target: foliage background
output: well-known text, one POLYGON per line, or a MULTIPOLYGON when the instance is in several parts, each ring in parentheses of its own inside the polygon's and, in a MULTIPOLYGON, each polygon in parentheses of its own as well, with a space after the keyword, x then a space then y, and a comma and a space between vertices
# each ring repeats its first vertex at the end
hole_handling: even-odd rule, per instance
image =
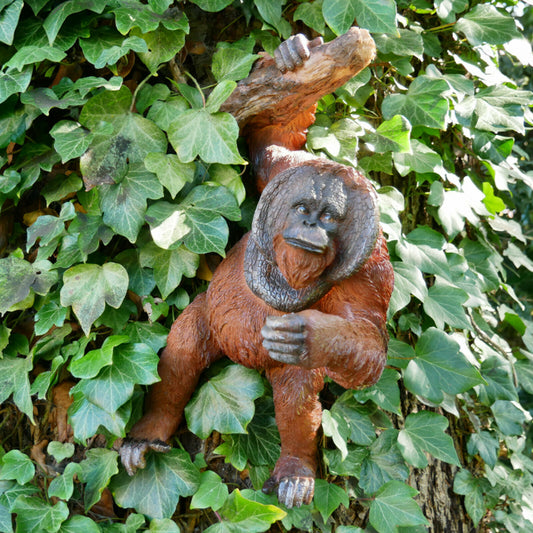
POLYGON ((317 0, 310 2, 275 0, 146 0, 0 0, 0 354, 0 532, 195 531, 335 530, 341 533, 440 530, 451 511, 454 530, 530 531, 533 527, 532 456, 533 362, 531 209, 532 191, 530 124, 533 10, 528 4, 513 1, 421 0, 317 0), (281 40, 296 32, 332 39, 355 23, 372 31, 379 52, 375 62, 334 94, 323 99, 308 138, 307 150, 357 167, 375 182, 381 199, 382 221, 397 276, 391 307, 389 365, 379 384, 365 391, 344 391, 332 383, 325 388, 321 470, 313 505, 286 511, 259 490, 279 452, 270 391, 261 374, 225 362, 211 369, 187 409, 188 430, 183 426, 169 455, 150 456, 146 470, 129 479, 118 465, 116 445, 140 414, 144 387, 157 379, 157 354, 175 317, 206 284, 218 259, 249 227, 256 199, 234 119, 217 111, 238 80, 246 77, 259 49, 271 52, 281 40), (441 471, 440 483, 424 485, 424 475, 441 471))

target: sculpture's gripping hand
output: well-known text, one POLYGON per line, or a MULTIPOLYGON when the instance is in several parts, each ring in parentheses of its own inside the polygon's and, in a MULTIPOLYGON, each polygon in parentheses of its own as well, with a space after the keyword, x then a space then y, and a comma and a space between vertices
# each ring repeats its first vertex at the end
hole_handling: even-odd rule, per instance
POLYGON ((127 472, 132 477, 138 469, 143 469, 146 465, 146 461, 145 454, 150 450, 163 453, 168 452, 172 447, 159 439, 153 441, 142 439, 127 438, 129 439, 125 439, 119 451, 121 461, 127 472))
POLYGON ((306 342, 308 335, 306 318, 302 315, 298 313, 292 313, 281 316, 268 316, 261 331, 263 338, 263 346, 268 352, 271 358, 283 363, 291 364, 307 368, 313 368, 312 361, 309 360, 309 352, 306 342))
POLYGON ((303 65, 304 61, 310 57, 310 49, 323 44, 323 40, 321 36, 310 42, 303 34, 298 34, 281 43, 274 53, 274 58, 277 68, 283 73, 294 70, 298 67, 303 65))

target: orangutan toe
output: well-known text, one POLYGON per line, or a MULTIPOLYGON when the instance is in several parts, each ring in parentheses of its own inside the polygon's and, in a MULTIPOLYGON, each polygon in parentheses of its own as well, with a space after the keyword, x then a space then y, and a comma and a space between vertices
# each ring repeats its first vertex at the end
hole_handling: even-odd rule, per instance
POLYGON ((315 481, 313 477, 288 477, 282 479, 279 484, 278 491, 278 498, 279 502, 289 508, 302 506, 302 505, 311 503, 314 493, 315 481))

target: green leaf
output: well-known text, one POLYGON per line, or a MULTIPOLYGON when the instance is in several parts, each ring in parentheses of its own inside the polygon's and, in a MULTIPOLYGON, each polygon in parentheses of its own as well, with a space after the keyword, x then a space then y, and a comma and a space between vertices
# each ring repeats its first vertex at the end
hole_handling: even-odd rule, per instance
POLYGON ((12 0, 14 1, 3 2, 0 6, 0 42, 10 46, 13 42, 14 33, 18 23, 23 4, 23 0, 12 0))
POLYGON ((480 372, 486 382, 480 386, 479 394, 479 398, 482 403, 486 405, 491 405, 497 400, 501 400, 518 401, 518 396, 513 377, 513 370, 510 363, 499 356, 492 356, 482 361, 480 372))
POLYGON ((95 378, 81 381, 74 387, 73 392, 81 391, 89 402, 106 411, 111 415, 129 400, 132 396, 135 384, 142 384, 147 385, 159 381, 157 366, 159 359, 154 351, 147 345, 141 343, 121 345, 114 351, 112 364, 104 367, 95 378))
POLYGON ((104 91, 91 98, 83 108, 79 118, 80 123, 95 134, 90 147, 80 160, 80 164, 85 184, 88 189, 95 185, 119 182, 127 172, 127 167, 133 163, 141 163, 150 152, 156 152, 165 153, 167 149, 167 142, 164 134, 152 121, 129 111, 132 101, 132 94, 127 87, 123 87, 118 91, 104 91), (113 135, 105 134, 106 130, 102 128, 102 123, 110 123, 113 127, 113 135))
POLYGON ((171 519, 154 519, 150 521, 150 526, 149 531, 152 533, 181 533, 179 526, 171 519))
POLYGON ((233 0, 190 0, 195 4, 199 6, 202 10, 210 12, 216 12, 220 11, 232 3, 233 0))
POLYGON ((294 12, 293 17, 293 21, 301 20, 304 24, 313 29, 320 34, 323 34, 325 30, 325 21, 322 12, 323 1, 319 0, 311 3, 305 2, 299 4, 294 12))
POLYGON ((56 441, 51 441, 47 447, 47 453, 53 456, 57 463, 59 463, 65 459, 71 457, 74 453, 75 449, 74 444, 68 442, 64 443, 56 441))
POLYGON ((163 298, 167 298, 170 293, 179 286, 183 275, 190 278, 195 276, 199 263, 199 256, 182 246, 180 248, 169 250, 162 249, 154 243, 150 243, 141 249, 140 258, 140 265, 153 268, 154 278, 163 298))
POLYGON ((218 112, 220 107, 227 99, 231 94, 237 85, 235 81, 225 80, 218 83, 210 94, 207 100, 206 105, 206 110, 212 113, 218 112))
POLYGON ((77 123, 70 121, 65 120, 57 122, 49 132, 54 138, 54 147, 61 156, 62 163, 83 155, 89 147, 94 137, 90 132, 77 123))
POLYGON ((25 92, 30 83, 32 75, 33 67, 30 66, 18 72, 12 70, 0 73, 0 103, 1 103, 8 99, 11 95, 25 92))
POLYGON ((349 499, 347 493, 340 487, 321 479, 317 479, 315 482, 315 486, 314 503, 315 507, 320 513, 325 523, 335 509, 337 509, 341 504, 348 508, 349 504, 349 499))
POLYGON ((107 0, 68 0, 57 6, 48 16, 44 22, 43 25, 51 45, 53 43, 60 29, 68 16, 86 10, 92 11, 101 14, 108 2, 107 0))
POLYGON ((86 451, 86 459, 82 461, 79 465, 81 469, 80 480, 86 484, 85 491, 85 499, 84 506, 86 512, 96 503, 100 500, 103 490, 107 487, 112 476, 119 472, 117 464, 118 454, 115 450, 101 449, 92 449, 86 451))
POLYGON ((343 418, 348 425, 349 429, 349 438, 355 443, 363 445, 370 445, 375 439, 375 428, 368 415, 368 409, 360 405, 354 397, 352 391, 347 391, 340 397, 336 401, 331 410, 332 416, 336 418, 343 418))
POLYGON ((219 510, 226 501, 228 497, 229 492, 227 487, 216 473, 211 471, 203 471, 200 477, 200 484, 198 489, 191 501, 191 509, 203 509, 210 508, 214 511, 219 510))
POLYGON ((360 27, 376 33, 397 33, 396 24, 396 5, 394 0, 372 0, 368 1, 358 0, 352 0, 354 7, 357 23, 360 27))
POLYGON ((120 183, 109 185, 102 185, 100 190, 101 206, 104 222, 117 233, 124 236, 132 243, 136 241, 139 232, 144 222, 147 206, 147 199, 157 199, 164 195, 161 184, 154 174, 146 170, 142 164, 130 164, 127 173, 120 183))
POLYGON ((60 501, 53 506, 39 498, 21 495, 16 501, 12 509, 17 515, 17 533, 34 533, 38 531, 57 531, 62 523, 69 517, 69 510, 65 501, 60 501))
POLYGON ((415 139, 411 140, 411 151, 402 153, 397 152, 393 153, 393 160, 396 168, 401 175, 405 176, 410 172, 416 172, 421 174, 426 173, 435 173, 441 175, 444 171, 442 160, 440 156, 426 145, 415 139))
POLYGON ((409 473, 409 469, 405 463, 399 450, 397 444, 397 430, 385 430, 371 446, 368 454, 362 461, 359 479, 359 484, 367 494, 374 494, 386 483, 391 480, 406 480, 409 473))
POLYGON ((398 481, 390 481, 381 488, 377 493, 375 499, 371 502, 369 520, 372 526, 380 533, 396 533, 399 526, 408 526, 429 525, 421 510, 413 498, 417 494, 416 490, 398 481))
POLYGON ((245 498, 244 494, 252 496, 254 491, 244 491, 242 495, 239 489, 235 489, 231 494, 226 503, 220 511, 227 520, 209 527, 204 531, 211 533, 234 532, 260 533, 268 530, 273 523, 280 520, 286 516, 286 512, 279 508, 273 505, 265 504, 245 498))
POLYGON ((29 295, 30 290, 36 279, 36 275, 32 265, 28 262, 15 256, 10 256, 0 259, 0 314, 4 314, 7 311, 14 305, 24 300, 29 295))
POLYGON ((442 402, 444 398, 443 391, 453 395, 466 391, 472 387, 484 382, 478 370, 471 365, 461 353, 459 344, 445 333, 435 328, 428 328, 418 340, 415 350, 417 357, 410 361, 404 376, 405 386, 412 392, 420 395, 437 404, 442 402))
POLYGON ((387 96, 384 100, 382 106, 383 117, 388 120, 397 115, 402 115, 407 118, 412 126, 424 126, 432 128, 445 129, 445 118, 449 108, 448 101, 441 95, 448 90, 448 85, 444 80, 432 78, 425 75, 421 75, 412 82, 406 94, 395 94, 387 96))
POLYGON ((394 275, 394 288, 389 307, 390 314, 394 315, 398 310, 402 309, 410 303, 412 294, 422 302, 424 302, 428 294, 426 283, 421 271, 416 266, 402 262, 393 261, 394 275))
POLYGON ((65 500, 69 500, 72 496, 74 488, 74 484, 73 477, 81 472, 81 466, 77 463, 68 463, 62 474, 55 477, 50 483, 48 487, 48 498, 56 497, 65 500))
POLYGON ((73 516, 61 524, 61 529, 60 527, 59 533, 101 533, 101 530, 97 523, 88 517, 80 515, 73 515, 73 516))
POLYGON ((59 62, 66 56, 65 52, 57 48, 49 46, 24 46, 17 51, 4 66, 4 68, 12 68, 21 71, 24 66, 48 60, 52 62, 59 62))
POLYGON ((139 30, 133 30, 132 34, 137 36, 145 41, 149 51, 143 51, 137 54, 141 60, 146 66, 152 74, 156 73, 160 65, 169 61, 182 49, 185 43, 185 32, 180 30, 175 31, 164 27, 160 27, 155 30, 147 33, 143 33, 139 30))
POLYGON ((131 415, 131 406, 128 402, 117 411, 111 414, 88 400, 87 400, 82 391, 78 391, 73 388, 71 392, 73 398, 73 402, 68 411, 69 415, 69 422, 73 429, 76 441, 85 445, 87 440, 98 432, 100 428, 104 428, 112 434, 118 437, 125 437, 125 429, 131 415))
POLYGON ((408 415, 405 422, 405 428, 401 430, 398 435, 398 446, 403 456, 409 463, 418 468, 425 468, 428 463, 424 451, 429 453, 441 460, 460 467, 459 460, 457 456, 452 438, 444 432, 448 426, 448 420, 441 415, 427 411, 418 411, 420 412, 408 415))
POLYGON ((495 467, 499 452, 500 446, 499 439, 488 431, 479 431, 479 432, 471 434, 467 443, 467 450, 470 455, 478 453, 485 463, 492 468, 495 467))
POLYGON ((476 527, 484 515, 487 508, 485 500, 484 493, 490 489, 490 485, 486 478, 474 478, 470 472, 465 469, 460 469, 456 475, 454 481, 453 489, 455 493, 465 495, 465 506, 469 515, 476 527))
POLYGON ((398 56, 414 56, 421 60, 424 52, 424 46, 423 39, 421 34, 412 30, 404 29, 400 29, 394 34, 388 35, 384 33, 373 36, 378 50, 382 54, 392 54, 398 56))
POLYGON ((239 132, 239 128, 233 116, 227 113, 211 113, 205 109, 193 109, 182 112, 171 125, 168 132, 169 140, 176 151, 181 161, 186 163, 193 161, 198 155, 206 163, 240 164, 244 163, 237 149, 236 142, 239 132))
POLYGON ((182 450, 173 449, 166 453, 152 453, 148 455, 146 467, 139 471, 131 478, 125 471, 121 471, 118 476, 114 477, 110 486, 118 505, 125 508, 134 508, 139 512, 153 518, 167 518, 171 517, 181 496, 185 497, 194 494, 198 489, 200 481, 200 473, 191 461, 188 453, 182 450))
POLYGON ((88 335, 92 324, 104 311, 106 303, 116 309, 120 306, 125 296, 128 285, 128 276, 125 268, 116 263, 109 262, 102 266, 93 264, 78 265, 67 270, 64 274, 63 281, 64 285, 61 289, 61 303, 64 307, 71 306, 79 321, 85 334, 88 335))
POLYGON ((468 294, 460 288, 441 283, 433 285, 429 290, 428 294, 423 303, 424 310, 435 322, 437 328, 444 329, 444 324, 446 323, 455 328, 466 329, 471 329, 471 325, 466 315, 463 305, 468 299, 468 294))
POLYGON ((376 384, 369 388, 355 391, 354 395, 357 400, 361 402, 371 400, 384 410, 392 412, 399 415, 401 414, 400 407, 400 391, 397 382, 401 376, 394 370, 389 368, 385 368, 380 379, 376 384))
POLYGON ((501 400, 497 400, 491 407, 492 412, 495 418, 496 423, 504 435, 521 435, 523 431, 522 425, 527 419, 526 414, 513 402, 501 400))
POLYGON ((14 357, 5 355, 0 360, 0 403, 3 403, 12 393, 14 402, 21 411, 28 416, 33 424, 33 406, 30 394, 30 386, 28 374, 31 370, 33 365, 30 357, 14 357))
POLYGON ((237 365, 230 365, 217 375, 209 380, 196 390, 185 411, 188 426, 190 430, 201 438, 207 438, 213 430, 223 433, 246 433, 246 428, 254 414, 254 400, 262 395, 264 390, 261 378, 256 371, 237 365), (234 383, 239 383, 239 388, 235 387, 234 383))
POLYGON ((30 481, 35 475, 35 468, 33 463, 29 457, 17 449, 14 449, 4 454, 0 461, 1 468, 0 471, 0 479, 11 480, 16 480, 20 485, 24 485, 30 481))
POLYGON ((63 175, 56 176, 58 177, 52 180, 42 189, 41 193, 46 200, 48 206, 53 202, 59 201, 64 199, 71 194, 80 190, 83 184, 81 180, 76 173, 72 173, 67 176, 63 175))
POLYGON ((330 411, 325 408, 322 412, 322 426, 324 435, 331 437, 334 443, 341 453, 342 459, 344 460, 348 454, 347 441, 350 434, 350 429, 347 423, 343 417, 337 414, 332 415, 330 411))
POLYGON ((218 82, 225 80, 238 81, 247 77, 250 72, 252 66, 259 56, 248 52, 237 46, 229 46, 219 46, 217 50, 213 56, 212 71, 215 78, 218 82))
POLYGON ((103 367, 113 364, 113 353, 115 348, 120 345, 126 343, 131 339, 126 335, 113 335, 106 338, 100 348, 90 351, 78 358, 74 358, 68 368, 74 377, 87 379, 95 377, 103 367))
POLYGON ((356 11, 355 2, 352 0, 324 0, 322 9, 325 22, 338 35, 345 33, 352 26, 356 16, 356 11))
POLYGON ((145 158, 144 163, 147 170, 156 174, 160 182, 170 193, 173 199, 184 186, 188 182, 193 181, 195 173, 195 167, 194 163, 182 163, 175 154, 149 153, 145 158))
POLYGON ((400 115, 396 115, 389 120, 382 122, 374 134, 370 134, 365 137, 365 141, 370 145, 374 152, 382 153, 387 151, 400 152, 411 152, 410 139, 411 125, 407 119, 400 115))
POLYGON ((457 21, 454 29, 463 33, 471 44, 473 46, 478 46, 486 43, 494 45, 504 44, 514 38, 519 38, 520 34, 517 30, 514 19, 508 14, 497 10, 493 5, 485 4, 479 4, 457 21))
POLYGON ((239 469, 243 470, 247 460, 252 464, 257 466, 264 465, 272 467, 278 458, 280 453, 280 436, 276 425, 273 404, 270 398, 261 397, 257 400, 255 406, 255 413, 252 420, 246 428, 246 434, 236 434, 229 436, 223 436, 228 445, 230 457, 226 457, 226 461, 230 462, 239 469), (244 466, 242 463, 241 458, 244 458, 244 466), (236 464, 238 461, 240 468, 236 464))
POLYGON ((137 0, 125 0, 111 10, 115 14, 116 28, 125 36, 133 27, 137 27, 144 33, 156 30, 161 23, 171 26, 169 29, 182 29, 186 31, 188 28, 187 17, 176 9, 164 13, 171 2, 164 2, 155 10, 154 6, 144 4, 137 0))

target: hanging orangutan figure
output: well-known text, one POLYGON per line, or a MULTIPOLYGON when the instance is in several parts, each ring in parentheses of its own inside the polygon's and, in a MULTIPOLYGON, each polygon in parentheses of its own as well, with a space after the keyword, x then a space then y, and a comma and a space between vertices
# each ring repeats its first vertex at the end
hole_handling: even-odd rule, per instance
POLYGON ((215 272, 207 292, 199 295, 174 322, 159 364, 160 382, 151 387, 144 416, 135 424, 120 450, 121 460, 130 476, 144 465, 147 450, 166 451, 203 370, 223 355, 246 367, 264 370, 273 388, 277 424, 281 438, 281 455, 263 490, 277 490, 279 502, 291 507, 309 503, 313 497, 317 460, 317 432, 321 423, 321 406, 318 399, 326 375, 345 388, 362 388, 376 383, 385 365, 387 347, 386 314, 393 286, 393 274, 385 242, 379 227, 377 196, 370 182, 353 168, 302 152, 308 127, 314 120, 314 104, 319 98, 343 84, 371 61, 374 53, 374 43, 367 32, 353 27, 349 33, 325 45, 298 35, 282 44, 273 58, 262 57, 248 79, 242 81, 223 108, 235 115, 249 144, 252 161, 262 193, 250 231, 230 251, 215 272))

